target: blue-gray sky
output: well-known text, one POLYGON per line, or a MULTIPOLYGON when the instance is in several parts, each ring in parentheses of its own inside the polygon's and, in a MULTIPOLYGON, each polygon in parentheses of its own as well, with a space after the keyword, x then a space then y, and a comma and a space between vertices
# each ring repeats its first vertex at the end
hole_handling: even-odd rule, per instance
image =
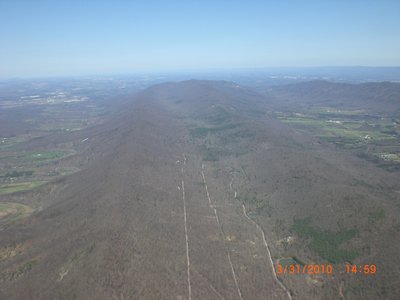
POLYGON ((105 73, 125 73, 130 72, 271 67, 344 66, 400 66, 400 0, 318 0, 312 1, 302 0, 250 1, 168 0, 160 1, 84 0, 78 1, 0 0, 0 74, 1 78, 59 75, 75 75, 105 73))

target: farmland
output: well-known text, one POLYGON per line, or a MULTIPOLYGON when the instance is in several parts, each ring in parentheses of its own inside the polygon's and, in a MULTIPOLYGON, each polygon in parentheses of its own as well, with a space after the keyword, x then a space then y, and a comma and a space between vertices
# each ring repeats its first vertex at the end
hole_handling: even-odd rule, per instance
POLYGON ((340 110, 332 108, 316 107, 307 112, 276 112, 275 117, 294 127, 298 130, 310 133, 322 142, 330 143, 340 148, 354 151, 358 156, 368 160, 385 169, 394 171, 400 169, 400 161, 399 157, 400 153, 400 119, 395 118, 369 114, 361 110, 340 110))

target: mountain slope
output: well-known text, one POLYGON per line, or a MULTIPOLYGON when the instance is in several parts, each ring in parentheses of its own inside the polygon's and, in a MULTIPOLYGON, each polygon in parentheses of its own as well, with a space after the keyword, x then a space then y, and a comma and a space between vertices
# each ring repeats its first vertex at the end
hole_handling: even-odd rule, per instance
MULTIPOLYGON (((29 217, 1 231, 0 298, 13 299, 263 299, 306 299, 315 298, 336 299, 340 292, 361 300, 360 286, 368 296, 396 295, 397 291, 394 285, 398 268, 392 264, 397 260, 395 232, 399 210, 397 203, 399 186, 396 177, 362 161, 358 158, 318 143, 312 136, 294 130, 289 126, 267 115, 268 101, 256 93, 233 83, 200 81, 192 81, 157 85, 139 93, 114 120, 86 131, 87 144, 78 155, 87 158, 88 163, 85 169, 40 189, 42 206, 29 217), (314 276, 305 274, 276 276, 278 263, 290 259, 306 264, 335 264, 335 274, 314 276), (348 256, 355 263, 376 264, 385 271, 373 277, 355 277, 343 272, 348 256), (333 251, 321 251, 315 245, 322 240, 333 251)), ((20 196, 29 205, 29 192, 20 196)))

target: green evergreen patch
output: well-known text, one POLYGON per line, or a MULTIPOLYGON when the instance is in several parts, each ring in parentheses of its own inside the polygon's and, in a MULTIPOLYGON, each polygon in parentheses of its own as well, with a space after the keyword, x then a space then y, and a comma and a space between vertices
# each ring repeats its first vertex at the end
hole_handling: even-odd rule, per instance
POLYGON ((13 170, 15 171, 8 172, 0 177, 7 178, 15 178, 25 176, 30 176, 35 172, 30 170, 26 171, 21 171, 13 170))
POLYGON ((225 125, 209 127, 198 127, 190 130, 190 134, 195 138, 201 138, 206 136, 209 134, 215 134, 220 132, 226 130, 232 129, 238 126, 238 124, 225 124, 225 125))
POLYGON ((350 240, 358 235, 358 231, 354 229, 348 230, 341 230, 337 232, 327 231, 316 229, 310 225, 311 219, 307 218, 305 219, 299 219, 295 220, 293 225, 292 230, 301 237, 310 239, 311 241, 309 247, 318 254, 318 255, 332 263, 337 263, 349 261, 352 261, 359 255, 357 251, 351 250, 344 250, 340 248, 342 244, 350 240))

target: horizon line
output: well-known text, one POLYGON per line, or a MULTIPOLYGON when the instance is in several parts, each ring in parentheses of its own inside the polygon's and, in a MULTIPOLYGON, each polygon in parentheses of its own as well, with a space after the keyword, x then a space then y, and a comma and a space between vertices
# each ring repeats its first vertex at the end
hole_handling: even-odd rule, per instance
POLYGON ((273 66, 259 67, 235 67, 227 68, 229 67, 220 68, 214 67, 198 69, 189 69, 151 70, 125 71, 120 71, 88 72, 78 72, 75 74, 71 73, 42 75, 30 75, 0 76, 0 81, 19 80, 50 79, 74 78, 91 77, 120 76, 132 76, 155 75, 167 75, 191 73, 216 73, 250 71, 263 71, 294 70, 309 69, 307 70, 318 69, 391 69, 400 69, 400 65, 394 66, 384 66, 386 65, 379 66, 357 65, 322 65, 320 66, 279 66, 271 67, 273 66))

